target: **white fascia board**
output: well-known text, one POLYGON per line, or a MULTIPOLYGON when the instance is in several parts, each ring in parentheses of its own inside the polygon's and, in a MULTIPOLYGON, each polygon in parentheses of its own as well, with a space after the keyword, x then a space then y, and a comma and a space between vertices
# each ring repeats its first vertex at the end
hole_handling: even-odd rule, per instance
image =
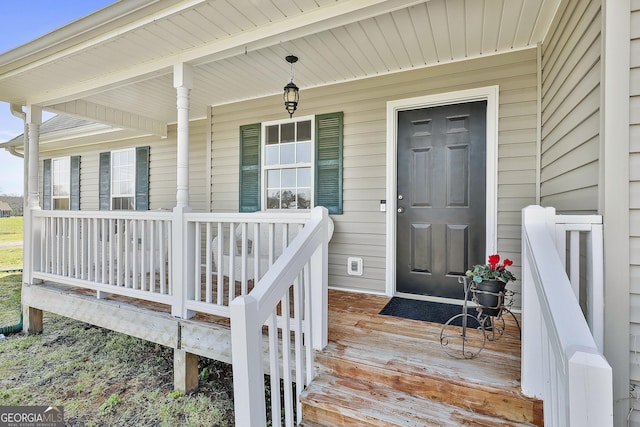
MULTIPOLYGON (((216 42, 211 43, 124 69, 115 73, 86 80, 78 84, 56 89, 29 97, 29 103, 46 105, 92 95, 103 91, 107 88, 147 79, 151 77, 170 73, 175 64, 186 63, 193 65, 203 64, 244 54, 247 49, 252 51, 279 44, 283 41, 299 38, 422 3, 426 0, 345 0, 330 6, 319 8, 311 12, 277 21, 258 27, 251 31, 245 31, 216 42)), ((122 35, 133 28, 125 27, 113 33, 111 37, 105 36, 99 39, 93 39, 69 51, 62 52, 47 59, 46 61, 60 59, 97 43, 122 35)), ((147 22, 136 22, 136 28, 147 22)), ((33 63, 31 67, 37 67, 39 63, 33 63)), ((186 3, 199 3, 194 1, 186 3)), ((16 70, 16 74, 22 70, 16 70)))
POLYGON ((161 121, 142 116, 136 113, 116 109, 82 100, 78 100, 47 106, 47 110, 66 115, 78 117, 118 128, 123 128, 143 132, 141 133, 158 135, 162 137, 167 137, 167 124, 161 121))

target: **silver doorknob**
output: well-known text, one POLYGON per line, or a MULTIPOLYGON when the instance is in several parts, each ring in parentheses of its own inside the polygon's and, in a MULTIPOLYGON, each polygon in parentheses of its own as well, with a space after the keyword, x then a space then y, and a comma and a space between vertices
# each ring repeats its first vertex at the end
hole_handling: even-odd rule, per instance
POLYGON ((401 194, 398 195, 398 200, 403 200, 404 198, 405 197, 401 194))
POLYGON ((402 212, 403 214, 405 209, 402 207, 398 207, 397 210, 397 212, 401 214, 402 212))

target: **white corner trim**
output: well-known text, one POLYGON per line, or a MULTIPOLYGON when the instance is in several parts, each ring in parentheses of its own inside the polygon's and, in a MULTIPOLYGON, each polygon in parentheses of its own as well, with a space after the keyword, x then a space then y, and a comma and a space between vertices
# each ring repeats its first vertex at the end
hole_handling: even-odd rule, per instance
POLYGON ((386 149, 387 153, 386 165, 387 185, 386 198, 387 202, 386 225, 386 296, 393 296, 396 291, 396 246, 397 172, 397 115, 398 111, 487 100, 486 119, 486 254, 496 253, 497 249, 497 186, 499 85, 478 88, 398 100, 387 102, 387 145, 386 149))

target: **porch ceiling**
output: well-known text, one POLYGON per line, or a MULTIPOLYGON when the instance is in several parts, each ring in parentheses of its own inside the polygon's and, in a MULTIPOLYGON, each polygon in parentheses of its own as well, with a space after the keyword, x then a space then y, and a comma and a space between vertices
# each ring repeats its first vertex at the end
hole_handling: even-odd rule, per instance
POLYGON ((87 105, 119 112, 135 112, 136 119, 170 123, 176 121, 175 94, 172 78, 172 66, 185 61, 194 67, 194 85, 191 101, 192 117, 204 117, 207 105, 218 105, 280 93, 289 76, 289 66, 283 58, 290 53, 299 56, 294 80, 301 90, 352 80, 532 47, 542 40, 550 26, 561 0, 176 0, 130 0, 116 3, 26 45, 0 55, 0 100, 22 104, 33 103, 54 111, 66 111, 78 116, 95 119, 87 105))

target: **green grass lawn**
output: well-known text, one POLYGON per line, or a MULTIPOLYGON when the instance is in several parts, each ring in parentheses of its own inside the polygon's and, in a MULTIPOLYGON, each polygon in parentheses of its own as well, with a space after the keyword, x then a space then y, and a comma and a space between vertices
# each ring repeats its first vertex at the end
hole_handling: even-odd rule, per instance
MULTIPOLYGON (((27 337, 21 333, 10 335, 0 342, 0 406, 63 405, 66 426, 115 426, 212 426, 225 427, 233 425, 233 398, 232 371, 230 365, 203 358, 199 359, 200 370, 198 391, 188 395, 173 391, 173 362, 172 349, 85 323, 44 312, 44 333, 27 337)), ((19 322, 21 274, 0 273, 0 326, 12 325, 19 322)))
POLYGON ((23 248, 22 244, 23 236, 23 217, 11 217, 7 218, 0 218, 0 271, 16 269, 22 268, 23 262, 23 248))
POLYGON ((21 242, 23 239, 23 217, 19 216, 15 216, 17 217, 0 218, 0 242, 21 242))

